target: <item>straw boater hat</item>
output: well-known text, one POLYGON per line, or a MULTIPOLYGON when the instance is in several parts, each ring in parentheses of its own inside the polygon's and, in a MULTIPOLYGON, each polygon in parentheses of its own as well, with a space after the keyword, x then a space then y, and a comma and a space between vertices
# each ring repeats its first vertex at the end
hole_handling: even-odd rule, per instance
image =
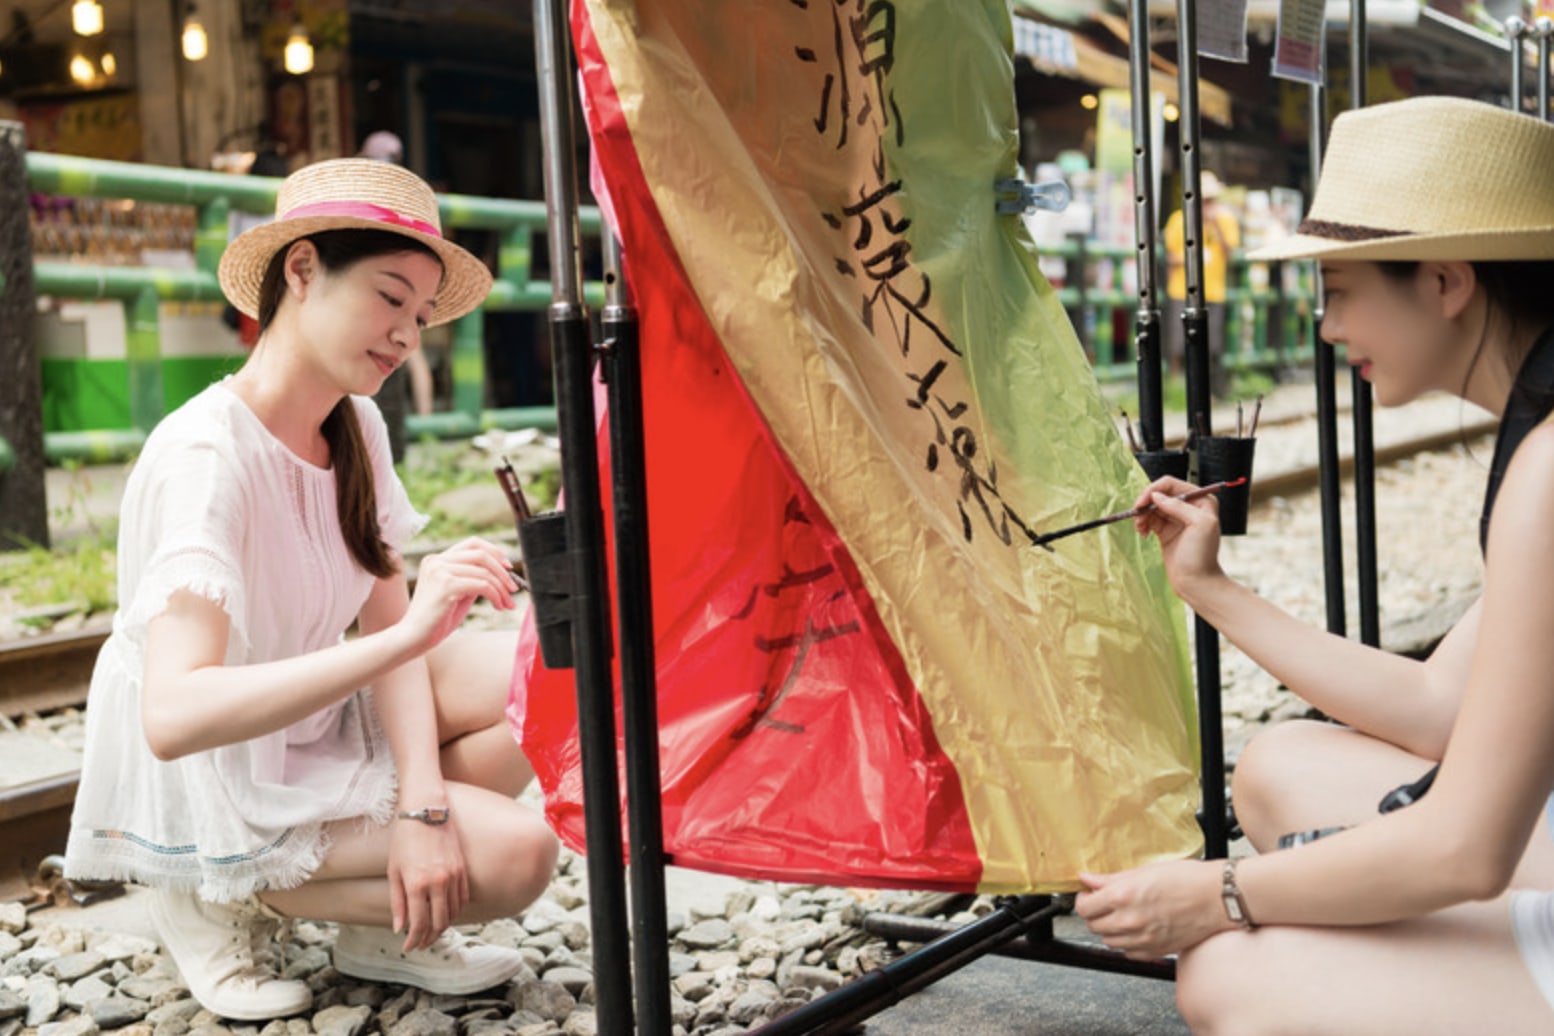
POLYGON ((1376 260, 1451 260, 1474 261, 1554 259, 1554 125, 1481 102, 1442 97, 1422 97, 1350 111, 1335 119, 1311 211, 1294 235, 1248 254, 1248 259, 1325 258, 1376 260))
POLYGON ((300 238, 323 231, 342 229, 376 229, 404 235, 430 248, 443 261, 444 277, 435 302, 431 326, 447 323, 479 307, 491 290, 492 277, 486 266, 467 251, 442 237, 437 200, 429 186, 414 173, 395 165, 369 159, 349 158, 319 162, 299 170, 286 179, 278 191, 275 220, 244 232, 229 244, 219 263, 218 278, 223 291, 236 308, 251 317, 257 317, 261 282, 275 254, 300 238))

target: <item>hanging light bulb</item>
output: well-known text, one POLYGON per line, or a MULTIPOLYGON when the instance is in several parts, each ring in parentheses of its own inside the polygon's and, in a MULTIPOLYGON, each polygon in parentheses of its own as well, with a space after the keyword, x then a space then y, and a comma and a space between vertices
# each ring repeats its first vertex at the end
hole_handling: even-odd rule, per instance
POLYGON ((204 59, 208 53, 208 40, 206 32, 198 17, 195 7, 191 2, 188 8, 182 31, 181 41, 183 57, 190 62, 197 62, 204 59))
POLYGON ((104 28, 104 13, 101 4, 95 0, 75 0, 72 6, 72 26, 75 33, 84 37, 100 34, 104 28))
POLYGON ((69 73, 73 81, 82 86, 88 85, 95 77, 95 71, 91 62, 85 56, 78 54, 71 58, 69 66, 69 73))
POLYGON ((299 22, 293 26, 284 48, 283 59, 285 70, 293 75, 302 75, 312 70, 314 63, 314 51, 305 27, 299 22))
POLYGON ((103 76, 110 79, 115 76, 117 68, 116 63, 116 59, 112 52, 104 52, 99 63, 103 76))

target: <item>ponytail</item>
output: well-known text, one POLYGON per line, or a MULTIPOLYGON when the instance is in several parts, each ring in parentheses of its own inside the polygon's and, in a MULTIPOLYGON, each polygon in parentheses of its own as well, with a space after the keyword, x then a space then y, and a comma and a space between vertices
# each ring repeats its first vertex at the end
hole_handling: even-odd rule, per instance
POLYGON ((337 507, 343 538, 353 558, 365 571, 378 578, 388 578, 399 571, 396 556, 383 539, 378 521, 376 496, 372 470, 352 398, 347 396, 339 401, 323 422, 322 431, 328 445, 334 471, 337 491, 337 507))

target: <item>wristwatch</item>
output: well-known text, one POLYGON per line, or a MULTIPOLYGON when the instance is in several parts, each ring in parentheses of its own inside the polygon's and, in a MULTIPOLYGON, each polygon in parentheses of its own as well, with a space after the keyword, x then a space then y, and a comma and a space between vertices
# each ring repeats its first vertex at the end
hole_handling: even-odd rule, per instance
POLYGON ((1242 893, 1237 883, 1235 872, 1236 860, 1226 859, 1223 866, 1221 894, 1226 913, 1230 921, 1247 930, 1257 928, 1256 923, 1252 920, 1242 893))
POLYGON ((400 811, 396 814, 399 819, 416 820, 429 825, 436 826, 444 824, 448 821, 451 812, 447 806, 437 806, 408 811, 400 811))

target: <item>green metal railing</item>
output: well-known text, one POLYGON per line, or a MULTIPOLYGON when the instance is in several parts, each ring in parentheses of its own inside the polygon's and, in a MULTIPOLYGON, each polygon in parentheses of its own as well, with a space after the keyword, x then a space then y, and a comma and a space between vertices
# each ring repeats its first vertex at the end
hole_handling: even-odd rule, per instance
MULTIPOLYGON (((223 301, 215 271, 227 243, 229 212, 272 213, 280 180, 39 153, 26 154, 28 189, 49 194, 195 206, 195 269, 184 271, 52 261, 34 263, 37 293, 80 300, 115 299, 127 307, 126 373, 130 428, 46 433, 45 451, 49 461, 119 459, 136 451, 167 409, 159 335, 162 303, 223 301)), ((444 228, 494 231, 500 236, 495 286, 481 308, 455 322, 451 348, 452 394, 450 410, 405 418, 409 436, 456 437, 492 427, 556 427, 553 407, 484 409, 486 369, 483 324, 484 311, 543 311, 552 300, 549 282, 533 278, 534 237, 546 229, 546 211, 543 202, 442 194, 438 199, 444 228)), ((1050 253, 1066 259, 1070 274, 1059 294, 1102 381, 1120 381, 1135 377, 1131 329, 1135 300, 1123 283, 1134 256, 1131 249, 1098 247, 1073 237, 1050 253)), ((1268 287, 1252 287, 1249 266, 1238 254, 1231 262, 1225 367, 1275 369, 1307 362, 1311 354, 1309 285, 1286 296, 1276 267, 1268 287)), ((586 208, 579 214, 584 233, 597 237, 601 223, 597 209, 586 208)), ((603 302, 602 284, 588 283, 584 295, 594 306, 603 302)), ((0 471, 8 454, 0 447, 0 471)))
MULTIPOLYGON (((1277 264, 1266 264, 1267 277, 1253 277, 1256 267, 1239 252, 1231 255, 1228 277, 1224 367, 1229 370, 1279 370, 1309 363, 1313 352, 1310 320, 1312 311, 1309 275, 1302 265, 1297 286, 1287 293, 1284 289, 1284 270, 1277 264)), ((1137 299, 1126 285, 1135 261, 1133 249, 1101 246, 1074 237, 1043 254, 1061 257, 1070 265, 1065 285, 1057 291, 1101 382, 1125 381, 1137 377, 1132 335, 1137 299)))
MULTIPOLYGON (((159 334, 162 302, 222 302, 215 271, 227 242, 230 211, 272 214, 280 180, 39 153, 26 154, 28 189, 43 193, 195 206, 198 212, 194 246, 196 269, 187 271, 43 261, 34 264, 37 294, 84 300, 115 299, 127 306, 126 359, 131 428, 46 434, 45 449, 49 461, 119 459, 139 448, 146 434, 166 413, 159 334)), ((409 435, 458 436, 493 427, 555 427, 554 407, 485 409, 485 360, 483 327, 484 311, 543 311, 552 300, 549 282, 533 278, 534 236, 545 231, 546 213, 543 202, 440 194, 438 207, 445 232, 461 229, 494 231, 500 234, 495 285, 482 307, 454 323, 452 346, 452 408, 447 412, 406 417, 409 435)), ((584 234, 597 236, 600 225, 598 209, 584 208, 579 215, 584 234)), ((594 305, 603 304, 603 284, 590 282, 584 296, 594 305)))

